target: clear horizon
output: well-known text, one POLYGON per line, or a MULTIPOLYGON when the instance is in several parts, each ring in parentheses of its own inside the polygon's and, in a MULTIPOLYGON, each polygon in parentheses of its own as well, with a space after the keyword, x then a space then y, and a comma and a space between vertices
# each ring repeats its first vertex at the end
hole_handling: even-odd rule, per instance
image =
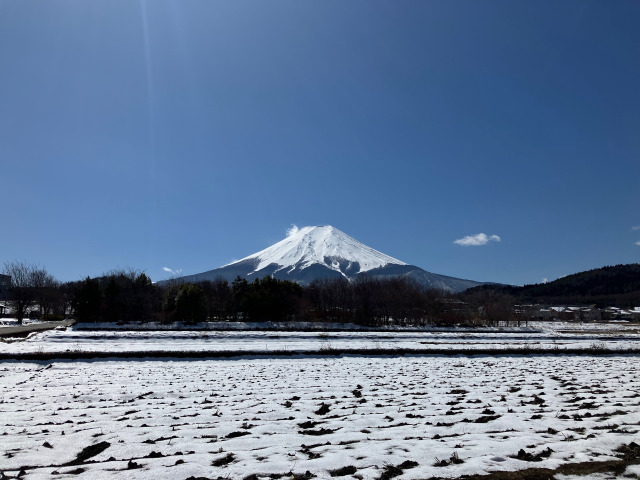
POLYGON ((532 284, 607 265, 638 263, 640 256, 640 136, 640 28, 639 2, 578 2, 489 0, 485 2, 411 1, 402 4, 380 1, 302 3, 289 0, 232 2, 117 0, 34 2, 7 0, 0 4, 0 157, 3 168, 3 234, 0 238, 0 264, 14 260, 40 264, 61 281, 77 280, 121 268, 139 269, 158 282, 179 271, 186 275, 211 270, 264 249, 282 239, 293 225, 332 225, 373 249, 431 272, 466 279, 513 284, 532 284))

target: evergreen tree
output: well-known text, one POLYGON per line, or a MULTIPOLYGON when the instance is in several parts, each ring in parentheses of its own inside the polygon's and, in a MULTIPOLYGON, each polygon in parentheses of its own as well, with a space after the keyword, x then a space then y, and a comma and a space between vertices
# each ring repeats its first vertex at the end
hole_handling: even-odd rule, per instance
POLYGON ((201 322, 206 320, 206 298, 203 290, 198 286, 191 284, 181 285, 176 298, 176 317, 178 320, 190 323, 194 323, 201 322))
POLYGON ((79 321, 86 322, 96 322, 100 320, 100 316, 102 303, 102 292, 99 282, 95 279, 87 277, 75 291, 74 310, 79 321))

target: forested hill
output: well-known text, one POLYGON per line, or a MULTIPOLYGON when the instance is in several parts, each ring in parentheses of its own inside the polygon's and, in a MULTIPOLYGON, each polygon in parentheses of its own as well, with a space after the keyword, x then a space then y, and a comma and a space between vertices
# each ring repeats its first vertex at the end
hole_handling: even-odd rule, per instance
POLYGON ((490 290, 509 295, 521 300, 541 303, 574 304, 596 303, 600 306, 610 305, 625 306, 640 306, 640 264, 628 264, 624 265, 608 266, 574 274, 547 283, 521 286, 487 285, 468 290, 464 293, 471 293, 490 290))

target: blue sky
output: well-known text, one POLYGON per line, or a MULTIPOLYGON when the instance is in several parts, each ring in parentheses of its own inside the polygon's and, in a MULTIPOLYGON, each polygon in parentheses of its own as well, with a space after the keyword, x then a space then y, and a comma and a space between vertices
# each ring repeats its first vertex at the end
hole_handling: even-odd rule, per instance
POLYGON ((170 277, 164 267, 188 274, 209 270, 260 250, 282 239, 290 226, 331 224, 379 251, 433 272, 482 281, 528 284, 606 265, 639 262, 640 253, 640 135, 640 1, 341 1, 77 0, 43 1, 0 0, 0 144, 2 225, 0 261, 23 260, 41 264, 60 280, 75 280, 119 268, 143 269, 154 281, 170 277))

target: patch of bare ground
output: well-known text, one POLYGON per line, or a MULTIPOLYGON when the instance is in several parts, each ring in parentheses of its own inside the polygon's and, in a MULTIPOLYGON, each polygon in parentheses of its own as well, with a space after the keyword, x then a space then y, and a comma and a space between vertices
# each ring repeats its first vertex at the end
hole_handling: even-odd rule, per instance
POLYGON ((63 465, 64 466, 75 466, 84 463, 89 459, 101 453, 105 450, 111 445, 109 442, 104 441, 97 444, 86 447, 81 452, 77 454, 76 459, 63 465))
POLYGON ((349 465, 349 466, 342 467, 337 469, 329 470, 329 472, 332 477, 345 476, 354 474, 357 472, 357 468, 353 465, 349 465))
POLYGON ((200 477, 191 476, 185 479, 186 480, 228 480, 228 477, 220 477, 220 476, 215 478, 199 476, 200 477))
POLYGON ((234 461, 235 459, 235 455, 231 453, 230 453, 225 456, 220 458, 218 458, 212 461, 211 465, 217 467, 226 465, 234 461))
POLYGON ((392 478, 399 476, 403 474, 405 470, 417 467, 419 463, 412 461, 406 461, 398 465, 394 465, 388 464, 385 465, 381 474, 378 478, 378 480, 389 480, 392 478))
MULTIPOLYGON (((265 477, 276 480, 283 478, 287 480, 308 480, 315 477, 315 475, 308 471, 304 473, 298 473, 290 472, 279 474, 280 473, 262 474, 252 474, 247 476, 242 479, 244 480, 258 480, 265 477)), ((215 480, 213 479, 206 479, 209 480, 215 480)))
POLYGON ((504 471, 492 472, 485 474, 464 475, 453 479, 449 477, 432 477, 427 480, 464 480, 556 480, 556 475, 567 475, 588 477, 595 474, 610 474, 619 477, 640 479, 637 475, 624 473, 628 466, 640 464, 640 445, 633 442, 627 445, 622 445, 615 450, 619 459, 615 460, 576 462, 564 464, 554 469, 546 468, 529 468, 521 470, 508 472, 504 471))

